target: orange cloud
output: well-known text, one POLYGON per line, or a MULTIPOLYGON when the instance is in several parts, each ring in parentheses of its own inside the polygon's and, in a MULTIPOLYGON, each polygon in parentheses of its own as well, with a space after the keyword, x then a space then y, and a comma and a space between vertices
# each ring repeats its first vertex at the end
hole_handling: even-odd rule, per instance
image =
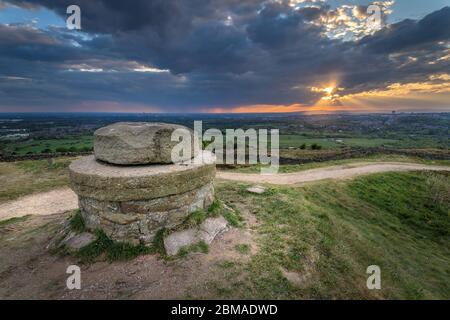
POLYGON ((222 108, 218 108, 208 109, 208 113, 266 113, 289 112, 296 112, 305 111, 305 106, 300 104, 284 105, 257 104, 259 105, 248 105, 235 107, 230 109, 222 108))

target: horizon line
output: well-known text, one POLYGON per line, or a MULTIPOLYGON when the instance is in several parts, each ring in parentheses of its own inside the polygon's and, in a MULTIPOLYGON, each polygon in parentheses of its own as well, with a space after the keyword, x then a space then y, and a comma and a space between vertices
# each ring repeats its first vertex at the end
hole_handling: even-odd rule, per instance
POLYGON ((350 114, 420 114, 429 113, 429 114, 436 113, 450 113, 450 110, 446 111, 438 110, 415 110, 411 111, 403 110, 396 110, 388 111, 384 110, 376 111, 371 110, 371 111, 366 110, 356 111, 340 110, 332 111, 329 110, 325 111, 302 111, 280 112, 162 112, 128 111, 16 111, 18 112, 10 111, 0 111, 0 114, 133 114, 164 115, 193 115, 197 114, 206 115, 262 115, 266 114, 269 115, 297 114, 314 115, 350 114))

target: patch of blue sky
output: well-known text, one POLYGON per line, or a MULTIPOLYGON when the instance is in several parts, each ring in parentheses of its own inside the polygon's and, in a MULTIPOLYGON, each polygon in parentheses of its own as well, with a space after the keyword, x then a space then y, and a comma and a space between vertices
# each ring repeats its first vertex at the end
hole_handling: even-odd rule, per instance
POLYGON ((42 29, 47 29, 50 27, 64 27, 66 24, 65 19, 54 12, 43 7, 34 9, 26 9, 12 6, 8 6, 0 10, 0 24, 20 24, 31 25, 37 28, 42 29))
POLYGON ((394 2, 390 8, 393 12, 388 16, 387 23, 394 23, 406 19, 413 19, 417 20, 432 12, 440 9, 446 6, 450 6, 450 0, 378 0, 299 0, 298 7, 308 6, 320 3, 326 3, 332 8, 336 8, 345 5, 369 5, 375 2, 394 2))

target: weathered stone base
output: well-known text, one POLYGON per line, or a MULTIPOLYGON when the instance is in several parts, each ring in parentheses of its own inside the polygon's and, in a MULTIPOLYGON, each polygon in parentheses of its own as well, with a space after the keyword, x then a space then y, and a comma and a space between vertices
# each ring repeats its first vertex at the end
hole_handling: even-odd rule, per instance
POLYGON ((206 209, 212 204, 214 196, 214 190, 212 181, 199 188, 183 193, 149 200, 129 201, 103 201, 84 196, 79 196, 79 203, 82 215, 86 226, 89 230, 102 229, 112 240, 128 242, 135 244, 141 243, 146 244, 151 244, 157 232, 163 228, 173 228, 182 223, 189 214, 201 209, 206 209))

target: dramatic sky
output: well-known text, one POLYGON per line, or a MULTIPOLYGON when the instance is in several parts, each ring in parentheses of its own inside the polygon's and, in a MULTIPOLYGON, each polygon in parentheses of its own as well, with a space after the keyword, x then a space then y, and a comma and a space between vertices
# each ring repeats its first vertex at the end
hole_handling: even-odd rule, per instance
POLYGON ((320 112, 337 110, 356 111, 450 111, 450 0, 329 1, 315 0, 28 0, 0 0, 0 112, 56 111, 167 112, 282 112, 301 111, 320 112), (66 26, 66 7, 76 3, 81 9, 81 30, 69 30, 66 26), (382 8, 382 23, 380 28, 373 28, 368 22, 367 7, 371 3, 382 8))

